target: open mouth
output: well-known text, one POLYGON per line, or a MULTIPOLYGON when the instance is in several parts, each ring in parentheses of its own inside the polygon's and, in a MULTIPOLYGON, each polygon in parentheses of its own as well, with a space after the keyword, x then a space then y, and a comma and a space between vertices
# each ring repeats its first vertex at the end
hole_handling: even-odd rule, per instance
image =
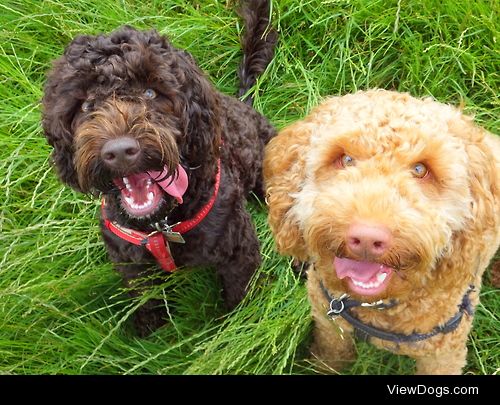
POLYGON ((179 204, 183 203, 182 195, 186 192, 188 185, 188 177, 186 172, 182 166, 178 164, 175 175, 168 175, 168 168, 165 166, 162 171, 149 171, 141 173, 131 174, 127 176, 113 179, 114 184, 121 190, 121 202, 124 209, 131 215, 135 217, 142 217, 150 215, 158 209, 165 193, 174 198, 179 204))
POLYGON ((121 194, 121 202, 124 209, 132 216, 139 217, 150 215, 159 207, 162 199, 163 192, 157 184, 153 182, 148 173, 139 173, 137 174, 131 174, 125 177, 113 179, 113 181, 116 186, 120 188, 121 194))
POLYGON ((335 257, 334 262, 335 271, 339 279, 346 279, 350 290, 355 293, 368 296, 380 294, 386 289, 394 269, 386 265, 374 262, 365 262, 344 258, 335 257))

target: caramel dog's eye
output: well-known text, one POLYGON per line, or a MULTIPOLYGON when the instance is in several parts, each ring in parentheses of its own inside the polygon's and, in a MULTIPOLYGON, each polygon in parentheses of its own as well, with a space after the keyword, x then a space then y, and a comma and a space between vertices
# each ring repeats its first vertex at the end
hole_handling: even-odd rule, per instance
POLYGON ((412 170, 412 175, 417 178, 424 178, 428 175, 429 171, 427 167, 422 163, 417 163, 412 167, 411 172, 412 170))
POLYGON ((340 162, 342 166, 343 167, 354 166, 355 162, 355 161, 351 156, 344 154, 340 157, 340 162))

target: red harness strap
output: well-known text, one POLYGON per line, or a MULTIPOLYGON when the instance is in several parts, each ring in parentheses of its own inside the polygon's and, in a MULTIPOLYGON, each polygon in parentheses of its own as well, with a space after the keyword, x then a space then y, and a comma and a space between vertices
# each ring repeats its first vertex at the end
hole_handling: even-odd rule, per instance
MULTIPOLYGON (((114 221, 110 221, 106 216, 105 211, 105 200, 103 197, 101 205, 102 218, 107 229, 120 238, 130 243, 140 246, 145 246, 148 251, 154 256, 160 266, 167 272, 173 272, 177 268, 171 253, 168 241, 163 233, 159 231, 155 231, 150 234, 124 227, 114 221)), ((193 218, 179 223, 172 227, 171 230, 176 233, 183 234, 189 231, 195 227, 208 215, 214 204, 218 194, 220 184, 221 170, 220 158, 219 160, 213 195, 207 203, 193 218)))

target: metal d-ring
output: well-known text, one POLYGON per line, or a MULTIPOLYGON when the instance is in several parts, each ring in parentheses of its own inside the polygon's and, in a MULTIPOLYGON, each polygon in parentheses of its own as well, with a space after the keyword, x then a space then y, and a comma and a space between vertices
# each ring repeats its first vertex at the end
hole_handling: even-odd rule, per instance
POLYGON ((343 294, 342 296, 337 299, 338 298, 333 298, 330 302, 329 307, 330 305, 330 309, 327 313, 328 316, 336 316, 343 312, 345 308, 345 305, 343 300, 349 296, 347 294, 343 294), (334 304, 336 307, 340 303, 340 307, 336 308, 335 309, 334 304))

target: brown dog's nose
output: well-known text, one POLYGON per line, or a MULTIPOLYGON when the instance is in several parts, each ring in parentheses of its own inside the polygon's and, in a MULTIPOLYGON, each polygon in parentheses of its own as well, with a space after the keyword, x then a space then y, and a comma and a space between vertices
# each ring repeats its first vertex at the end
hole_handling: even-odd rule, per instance
POLYGON ((120 137, 108 141, 104 144, 101 150, 101 158, 107 166, 113 169, 125 169, 136 162, 140 155, 140 148, 139 144, 135 139, 128 137, 120 137))
POLYGON ((392 239, 392 235, 389 229, 383 226, 379 225, 353 224, 348 228, 346 239, 346 243, 348 247, 353 253, 366 260, 375 259, 383 255, 390 247, 392 239))

